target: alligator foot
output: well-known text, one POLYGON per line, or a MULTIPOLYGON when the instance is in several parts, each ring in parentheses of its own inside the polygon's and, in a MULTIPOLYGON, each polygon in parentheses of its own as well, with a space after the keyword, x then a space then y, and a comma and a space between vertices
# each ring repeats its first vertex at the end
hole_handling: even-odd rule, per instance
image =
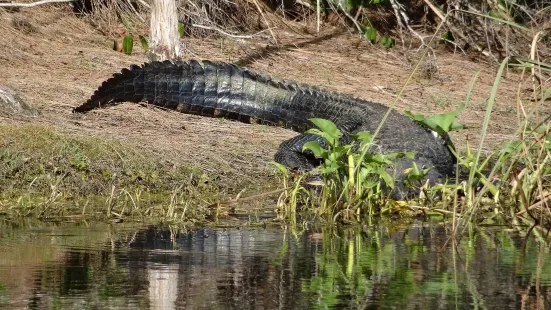
POLYGON ((278 150, 274 156, 275 161, 283 165, 292 170, 296 170, 300 172, 308 172, 321 164, 321 159, 315 157, 313 153, 309 150, 302 151, 305 143, 312 141, 318 141, 323 147, 326 143, 318 136, 310 134, 301 134, 281 143, 278 150))

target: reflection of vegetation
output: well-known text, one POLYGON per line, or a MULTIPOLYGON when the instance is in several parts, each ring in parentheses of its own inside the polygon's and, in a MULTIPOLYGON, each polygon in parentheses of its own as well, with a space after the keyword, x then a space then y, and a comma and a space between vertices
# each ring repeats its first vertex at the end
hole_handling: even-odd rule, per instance
POLYGON ((4 284, 0 282, 0 306, 7 304, 9 302, 8 289, 7 285, 4 284))
POLYGON ((435 248, 433 242, 446 241, 437 234, 432 235, 433 241, 414 240, 407 237, 407 233, 398 238, 385 235, 380 231, 370 230, 367 235, 358 231, 349 231, 336 236, 327 230, 323 235, 323 251, 316 255, 316 272, 312 278, 303 281, 303 290, 317 308, 327 309, 338 306, 348 308, 363 308, 369 305, 401 306, 418 307, 424 309, 432 308, 439 302, 456 305, 466 302, 484 307, 491 306, 495 299, 495 292, 506 295, 519 293, 514 290, 507 292, 511 285, 498 282, 512 274, 534 286, 544 283, 551 283, 551 263, 543 258, 549 254, 549 248, 534 240, 526 241, 524 251, 508 232, 477 232, 461 243, 459 253, 454 254, 450 244, 446 246, 439 245, 435 248), (529 255, 526 253, 536 253, 544 251, 544 255, 529 255))
MULTIPOLYGON (((316 299, 316 307, 321 308, 331 307, 344 303, 349 307, 365 306, 369 299, 378 300, 387 295, 394 305, 407 304, 409 295, 420 293, 423 283, 417 283, 413 270, 406 264, 397 263, 397 260, 415 262, 418 251, 422 251, 422 247, 413 244, 409 252, 399 255, 395 250, 396 244, 381 242, 380 232, 376 232, 368 241, 358 234, 349 239, 339 237, 333 238, 328 234, 324 232, 323 245, 323 252, 317 256, 316 260, 319 265, 319 272, 310 280, 305 281, 303 290, 320 296, 316 299), (371 297, 366 300, 366 295, 371 297)), ((441 283, 424 283, 429 288, 437 286, 441 283)), ((444 282, 445 277, 434 277, 441 278, 444 282)), ((380 301, 384 305, 384 300, 380 301)))
POLYGON ((541 240, 530 238, 524 240, 520 245, 512 238, 510 233, 501 231, 490 234, 481 230, 474 238, 472 242, 463 244, 463 248, 465 252, 469 251, 470 254, 466 263, 472 263, 476 261, 475 250, 473 246, 468 244, 475 242, 477 238, 482 239, 485 247, 500 251, 500 264, 510 270, 514 270, 517 274, 530 275, 529 281, 532 286, 539 282, 551 284, 551 261, 545 259, 549 256, 550 250, 549 245, 541 240))
POLYGON ((329 308, 361 309, 377 307, 420 309, 477 307, 492 308, 522 300, 528 308, 551 303, 551 275, 548 244, 541 238, 523 237, 509 231, 472 229, 470 234, 454 243, 449 238, 449 230, 442 225, 407 226, 391 223, 361 228, 337 229, 332 227, 320 229, 272 231, 264 229, 215 229, 207 239, 197 233, 175 232, 165 227, 116 228, 101 224, 92 229, 83 226, 61 227, 51 224, 32 230, 11 230, 0 227, 0 251, 11 255, 0 257, 2 266, 12 266, 11 270, 0 269, 0 306, 32 297, 38 304, 51 308, 70 308, 75 305, 94 304, 107 308, 129 308, 146 308, 151 305, 151 267, 172 264, 179 277, 174 286, 179 304, 214 307, 212 299, 223 309, 237 306, 298 309, 329 308), (48 253, 44 256, 36 255, 31 261, 29 253, 48 253))
MULTIPOLYGON (((12 266, 12 270, 0 270, 0 280, 6 279, 7 286, 0 285, 0 305, 2 305, 4 293, 8 297, 8 287, 11 294, 18 295, 24 294, 27 289, 31 292, 35 291, 48 296, 42 301, 47 303, 46 308, 59 309, 67 308, 74 302, 68 297, 77 295, 89 305, 98 301, 108 302, 114 297, 118 300, 126 298, 130 292, 129 286, 132 282, 132 277, 129 273, 128 267, 118 261, 109 248, 103 249, 106 244, 118 247, 118 253, 124 253, 124 248, 120 248, 118 244, 127 244, 134 232, 133 226, 120 225, 116 228, 109 225, 96 223, 92 229, 88 225, 47 223, 43 224, 36 221, 29 221, 11 228, 8 222, 0 222, 0 235, 4 236, 0 243, 0 266, 12 266), (17 273, 17 281, 9 280, 17 273), (22 287, 20 283, 28 283, 22 287)), ((134 298, 133 303, 138 305, 140 301, 134 298)))

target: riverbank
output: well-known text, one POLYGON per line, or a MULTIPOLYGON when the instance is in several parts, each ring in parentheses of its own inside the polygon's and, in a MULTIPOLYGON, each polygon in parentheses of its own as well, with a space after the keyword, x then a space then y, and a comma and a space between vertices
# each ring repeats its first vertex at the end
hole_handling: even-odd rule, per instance
MULTIPOLYGON (((279 175, 270 164, 279 143, 296 134, 288 130, 199 117, 127 104, 82 115, 72 115, 71 109, 86 100, 103 81, 133 63, 143 63, 147 59, 137 44, 131 57, 112 50, 113 37, 103 33, 62 4, 1 13, 0 28, 6 34, 0 38, 0 65, 7 74, 0 75, 0 84, 15 89, 27 103, 41 113, 36 117, 0 114, 2 129, 0 144, 3 168, 1 213, 34 216, 91 213, 90 205, 99 206, 93 213, 111 216, 140 215, 161 216, 169 214, 186 217, 196 212, 199 218, 206 218, 212 211, 198 212, 220 201, 226 201, 239 195, 250 196, 276 189, 280 183, 279 175), (174 213, 170 212, 174 199, 181 201, 174 213), (134 213, 139 202, 145 207, 134 213), (38 202, 44 209, 35 209, 38 202)), ((295 31, 277 31, 280 48, 268 46, 265 39, 238 40, 225 37, 195 39, 186 37, 186 58, 212 59, 238 63, 268 74, 320 86, 370 100, 391 104, 413 68, 414 51, 398 46, 390 50, 375 46, 336 27, 327 26, 320 34, 299 30, 303 25, 290 23, 295 31)), ((397 110, 431 115, 452 110, 464 100, 468 84, 475 72, 480 71, 479 79, 471 95, 471 104, 458 118, 470 128, 453 134, 452 139, 459 150, 465 150, 467 143, 477 145, 487 99, 498 67, 448 50, 442 46, 426 65, 437 69, 436 74, 418 74, 397 103, 397 110)), ((516 102, 518 88, 530 88, 530 81, 522 80, 517 72, 511 71, 502 79, 484 146, 486 152, 514 137, 521 121, 518 116, 516 102)), ((272 195, 259 204, 274 206, 278 195, 272 195)))

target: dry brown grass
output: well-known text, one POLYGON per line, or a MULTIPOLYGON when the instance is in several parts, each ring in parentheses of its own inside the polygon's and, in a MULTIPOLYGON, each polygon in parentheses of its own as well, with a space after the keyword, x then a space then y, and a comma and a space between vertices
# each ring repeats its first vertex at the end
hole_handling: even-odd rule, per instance
MULTIPOLYGON (((136 42, 135 55, 129 56, 111 50, 113 37, 106 37, 88 24, 86 20, 75 17, 65 5, 25 9, 10 14, 0 9, 0 69, 0 84, 16 90, 27 103, 44 113, 40 118, 0 117, 1 122, 33 122, 50 124, 66 130, 93 135, 116 138, 134 143, 176 162, 198 165, 209 173, 219 175, 230 187, 236 179, 241 184, 256 184, 262 179, 275 177, 267 167, 279 143, 295 134, 286 130, 193 116, 124 104, 114 108, 92 112, 85 115, 72 115, 71 108, 84 102, 102 81, 132 63, 141 63, 147 60, 136 42), (26 21, 19 24, 13 20, 26 21)), ((266 43, 261 40, 237 41, 229 38, 212 40, 186 38, 188 53, 186 57, 221 60, 233 62, 239 61, 256 70, 284 78, 321 86, 367 99, 390 104, 411 70, 411 63, 401 47, 386 51, 352 37, 346 32, 329 29, 324 34, 338 33, 333 36, 314 35, 282 30, 277 32, 278 40, 288 47, 276 51, 262 50, 266 43)), ((495 66, 473 61, 465 56, 437 50, 438 79, 427 79, 419 75, 398 103, 398 109, 430 114, 452 110, 465 96, 468 82, 477 70, 482 70, 472 97, 473 104, 461 115, 460 121, 472 126, 480 125, 483 117, 484 102, 497 72, 495 66)), ((518 127, 515 109, 515 94, 519 76, 511 71, 502 81, 498 101, 488 135, 488 148, 509 139, 518 127)), ((474 144, 477 140, 479 129, 470 129, 452 135, 460 149, 464 147, 467 136, 474 144)), ((299 30, 304 25, 287 23, 299 30)))

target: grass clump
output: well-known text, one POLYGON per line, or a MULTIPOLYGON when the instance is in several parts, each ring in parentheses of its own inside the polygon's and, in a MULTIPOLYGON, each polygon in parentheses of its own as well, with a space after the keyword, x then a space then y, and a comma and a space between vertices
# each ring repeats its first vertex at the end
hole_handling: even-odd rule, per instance
POLYGON ((121 217, 127 215, 179 218, 193 217, 196 208, 187 208, 200 204, 210 204, 219 191, 207 175, 199 170, 175 164, 154 153, 120 141, 95 137, 63 133, 50 126, 31 124, 2 124, 0 130, 0 213, 28 216, 101 215, 121 217))

